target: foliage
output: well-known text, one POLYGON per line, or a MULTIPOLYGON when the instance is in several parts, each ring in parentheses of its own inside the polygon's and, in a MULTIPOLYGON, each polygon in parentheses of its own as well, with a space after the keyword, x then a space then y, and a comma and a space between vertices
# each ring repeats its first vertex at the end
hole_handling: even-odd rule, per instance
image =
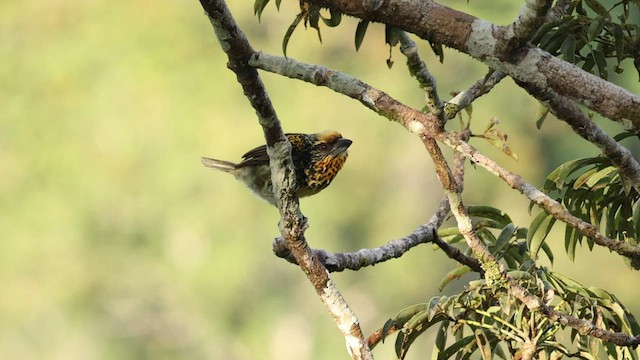
MULTIPOLYGON (((543 190, 557 199, 573 215, 592 224, 597 228, 603 228, 603 233, 608 237, 634 245, 638 244, 637 239, 640 234, 640 195, 621 175, 609 159, 603 156, 576 159, 566 162, 550 173, 545 182, 543 190)), ((573 227, 567 224, 565 228, 565 249, 570 259, 574 260, 576 248, 584 239, 591 250, 594 245, 593 240, 585 237, 573 227)), ((552 217, 541 210, 532 224, 531 231, 536 233, 543 243, 554 223, 542 227, 537 226, 536 219, 548 219, 552 217)), ((628 132, 617 136, 618 140, 629 136, 628 132)), ((638 264, 631 264, 633 268, 638 268, 638 264)))
MULTIPOLYGON (((386 322, 382 329, 383 337, 397 331, 395 350, 399 359, 403 359, 415 339, 430 327, 438 325, 432 358, 449 359, 455 355, 457 359, 468 359, 477 354, 484 359, 498 358, 510 360, 511 355, 520 358, 523 351, 530 351, 533 357, 544 351, 548 358, 558 358, 563 355, 583 359, 596 359, 600 353, 605 353, 609 358, 637 359, 637 353, 629 348, 614 346, 578 333, 575 329, 568 330, 563 326, 550 320, 538 311, 531 311, 523 304, 516 301, 504 291, 498 291, 479 280, 471 283, 466 290, 456 295, 435 297, 425 304, 417 304, 404 309, 386 322), (571 344, 563 344, 561 339, 569 337, 571 344)), ((510 271, 511 275, 526 287, 528 291, 539 296, 556 309, 588 320, 605 329, 614 329, 630 334, 637 334, 640 330, 639 325, 614 295, 597 288, 587 288, 569 278, 546 269, 534 267, 527 271, 510 271)))
POLYGON ((614 72, 621 74, 624 70, 621 66, 622 61, 627 58, 636 59, 636 68, 640 74, 640 25, 631 13, 633 6, 638 6, 638 1, 624 0, 616 2, 589 0, 575 0, 568 3, 564 15, 558 19, 547 23, 540 28, 532 40, 532 43, 556 56, 562 56, 563 60, 579 65, 586 71, 591 72, 605 79, 608 78, 609 65, 607 59, 615 59, 614 72))
MULTIPOLYGON (((584 359, 595 359, 599 353, 605 353, 611 358, 637 359, 637 352, 626 347, 619 347, 587 336, 550 320, 538 311, 532 311, 504 291, 487 285, 483 279, 470 282, 466 290, 456 295, 435 297, 425 304, 417 304, 404 309, 382 327, 383 340, 392 333, 398 332, 395 343, 396 354, 401 360, 405 357, 409 348, 418 336, 432 326, 438 325, 433 358, 446 359, 456 355, 456 359, 467 359, 477 353, 484 359, 495 358, 509 359, 508 353, 518 357, 526 346, 535 355, 540 352, 545 352, 549 358, 557 358, 562 355, 584 359), (567 336, 573 345, 566 344, 567 336)), ((468 210, 473 219, 474 228, 488 246, 495 257, 502 260, 510 276, 518 281, 531 294, 537 295, 556 310, 588 320, 604 329, 612 329, 632 335, 640 333, 640 326, 624 305, 612 294, 602 289, 585 286, 561 274, 535 264, 537 249, 533 248, 530 233, 527 229, 516 227, 508 216, 497 209, 485 206, 470 206, 468 210)), ((458 243, 462 238, 456 227, 439 231, 442 238, 450 243, 458 243)), ((553 263, 553 253, 543 241, 537 244, 553 263)), ((441 281, 441 289, 458 276, 451 276, 454 270, 441 281)), ((536 217, 532 225, 545 223, 536 217)))

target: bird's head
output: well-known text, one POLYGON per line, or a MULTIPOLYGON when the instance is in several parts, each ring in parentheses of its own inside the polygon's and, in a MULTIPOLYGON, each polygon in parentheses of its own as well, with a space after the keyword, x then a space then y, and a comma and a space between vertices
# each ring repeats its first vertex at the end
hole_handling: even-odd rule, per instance
POLYGON ((351 140, 343 138, 341 134, 336 131, 330 130, 324 132, 313 134, 311 135, 312 145, 311 151, 312 155, 311 158, 312 162, 332 161, 328 159, 346 158, 347 154, 347 150, 352 143, 351 140))

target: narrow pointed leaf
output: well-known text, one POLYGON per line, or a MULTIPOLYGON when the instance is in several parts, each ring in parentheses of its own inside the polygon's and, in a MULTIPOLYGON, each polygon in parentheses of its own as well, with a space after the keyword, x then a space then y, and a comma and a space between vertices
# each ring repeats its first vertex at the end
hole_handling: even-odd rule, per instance
POLYGON ((366 33, 369 22, 365 20, 361 20, 358 24, 356 29, 355 38, 355 44, 356 50, 357 52, 362 44, 364 37, 366 33))

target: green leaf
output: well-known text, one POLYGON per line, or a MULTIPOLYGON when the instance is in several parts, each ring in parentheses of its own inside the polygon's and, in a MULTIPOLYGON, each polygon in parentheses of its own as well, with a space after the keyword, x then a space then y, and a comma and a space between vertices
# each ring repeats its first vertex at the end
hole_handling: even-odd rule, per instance
POLYGON ((576 237, 576 229, 569 225, 566 225, 565 232, 565 250, 568 256, 571 261, 574 261, 575 257, 576 244, 578 240, 576 237))
POLYGON ((452 281, 457 279, 470 272, 471 270, 468 266, 464 266, 460 265, 462 266, 457 266, 452 270, 447 273, 440 282, 438 287, 439 291, 442 291, 446 285, 447 285, 452 281))
POLYGON ((446 345, 449 322, 450 321, 442 321, 437 331, 436 336, 435 342, 436 348, 440 351, 442 351, 446 345))
POLYGON ((492 253, 495 255, 499 254, 502 249, 508 244, 517 228, 512 222, 503 228, 496 241, 494 248, 492 249, 492 253))
POLYGON ((613 166, 609 166, 599 171, 588 179, 586 182, 586 185, 591 188, 593 188, 599 182, 603 179, 607 178, 610 174, 614 173, 614 175, 617 174, 617 168, 613 166))
POLYGON ((536 118, 536 125, 537 129, 541 129, 542 125, 550 111, 548 107, 547 107, 541 103, 540 103, 537 111, 536 118))
POLYGON ((601 17, 606 18, 610 18, 610 15, 608 10, 596 0, 585 0, 587 5, 595 12, 601 17))
POLYGON ((255 0, 254 3, 254 15, 257 15, 259 22, 261 19, 261 15, 264 9, 269 2, 271 0, 255 0))
POLYGON ((453 344, 445 350, 440 353, 438 357, 438 360, 444 360, 449 358, 455 354, 461 349, 470 343, 475 340, 475 335, 470 335, 466 337, 464 337, 458 341, 453 344))
POLYGON ((542 210, 534 219, 529 227, 529 231, 527 237, 527 243, 529 250, 531 258, 535 260, 537 258, 537 254, 539 250, 555 222, 555 218, 542 210))
POLYGON ((593 20, 592 21, 589 25, 587 32, 587 38, 590 43, 592 41, 601 33, 604 26, 604 18, 599 16, 593 20))
POLYGON ((333 9, 329 9, 330 14, 330 18, 329 19, 322 17, 323 22, 329 27, 335 27, 339 25, 341 23, 342 13, 338 11, 333 9))
POLYGON ((576 179, 573 184, 572 188, 575 190, 579 188, 588 181, 588 180, 591 176, 597 172, 597 168, 593 168, 585 172, 577 178, 576 179))
POLYGON ((606 59, 602 51, 596 50, 595 49, 592 53, 599 71, 599 76, 604 79, 607 80, 608 76, 607 65, 606 59))
POLYGON ((398 44, 399 40, 400 34, 402 30, 387 24, 386 26, 385 24, 385 43, 391 45, 389 46, 394 47, 398 44))
POLYGON ((360 47, 361 46, 368 27, 369 21, 363 20, 362 20, 358 23, 356 30, 355 37, 355 43, 356 51, 358 51, 360 47))
MULTIPOLYGON (((396 315, 393 319, 395 326, 399 328, 405 326, 403 325, 417 314, 424 311, 428 311, 431 306, 432 301, 440 299, 437 297, 432 299, 430 303, 421 303, 410 306, 403 309, 396 315)), ((437 300, 435 303, 437 304, 437 300)))
POLYGON ((444 53, 442 44, 433 42, 434 41, 429 40, 428 42, 432 50, 436 56, 438 56, 440 63, 443 63, 444 57, 444 53))
POLYGON ((618 65, 624 60, 624 36, 622 27, 618 24, 612 22, 614 40, 618 65))
POLYGON ((561 48, 561 52, 564 60, 570 63, 575 63, 576 38, 572 35, 568 35, 565 39, 562 44, 561 48))
POLYGON ((492 220, 499 224, 501 229, 503 228, 512 222, 508 215, 504 213, 500 210, 496 208, 488 206, 480 205, 471 205, 473 206, 468 206, 467 210, 470 216, 483 218, 492 220))
POLYGON ((396 339, 395 347, 396 353, 399 359, 404 359, 410 347, 417 337, 433 325, 442 321, 448 321, 448 317, 443 314, 438 314, 432 319, 427 321, 427 315, 423 313, 418 313, 415 317, 405 324, 405 326, 396 339))
POLYGON ((551 249, 547 243, 545 242, 543 242, 541 246, 542 249, 545 253, 550 261, 551 265, 553 265, 554 259, 554 257, 551 249))
POLYGON ((289 27, 286 32, 284 37, 282 46, 283 50, 283 53, 286 58, 287 54, 287 46, 290 39, 294 31, 304 17, 304 13, 299 13, 296 17, 293 22, 289 27))
POLYGON ((316 29, 319 39, 319 40, 322 44, 322 39, 319 25, 320 15, 320 7, 317 5, 310 5, 308 11, 307 10, 309 25, 310 27, 316 29))

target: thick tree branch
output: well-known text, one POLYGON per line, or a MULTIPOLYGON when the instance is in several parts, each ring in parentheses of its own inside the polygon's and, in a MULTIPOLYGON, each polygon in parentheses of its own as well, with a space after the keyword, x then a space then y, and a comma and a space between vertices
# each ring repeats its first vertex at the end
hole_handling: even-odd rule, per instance
POLYGON ((526 47, 516 52, 511 45, 512 34, 507 29, 439 4, 430 0, 398 0, 376 1, 346 0, 309 0, 312 3, 369 21, 385 23, 415 34, 424 39, 456 49, 477 59, 493 69, 504 72, 519 81, 554 90, 559 94, 569 98, 611 119, 622 123, 629 128, 640 130, 640 96, 586 72, 574 65, 561 60, 536 47, 526 47))
POLYGON ((422 136, 426 134, 436 138, 478 165, 483 167, 529 198, 551 215, 575 228, 582 234, 591 239, 596 243, 631 259, 640 260, 640 247, 624 242, 611 239, 603 235, 592 225, 572 215, 560 204, 530 184, 526 182, 519 176, 507 170, 480 153, 466 142, 459 139, 454 135, 444 132, 439 124, 439 120, 431 114, 424 114, 401 103, 382 91, 378 90, 363 82, 346 74, 323 67, 298 62, 290 58, 285 58, 261 53, 253 56, 249 64, 253 66, 288 77, 303 80, 319 86, 325 86, 359 101, 367 107, 387 118, 401 124, 410 131, 422 136))
POLYGON ((284 134, 274 108, 269 99, 265 88, 256 70, 248 65, 249 58, 254 52, 246 38, 235 22, 223 0, 201 0, 201 4, 209 17, 222 48, 229 58, 228 66, 236 75, 244 90, 245 95, 256 110, 263 129, 268 148, 274 192, 281 217, 280 230, 288 246, 301 268, 315 288, 321 300, 327 307, 345 338, 348 351, 353 359, 374 359, 365 341, 357 319, 329 276, 326 269, 318 259, 314 257, 304 237, 304 232, 307 226, 306 219, 300 211, 298 200, 295 193, 297 187, 291 154, 291 145, 284 134))

